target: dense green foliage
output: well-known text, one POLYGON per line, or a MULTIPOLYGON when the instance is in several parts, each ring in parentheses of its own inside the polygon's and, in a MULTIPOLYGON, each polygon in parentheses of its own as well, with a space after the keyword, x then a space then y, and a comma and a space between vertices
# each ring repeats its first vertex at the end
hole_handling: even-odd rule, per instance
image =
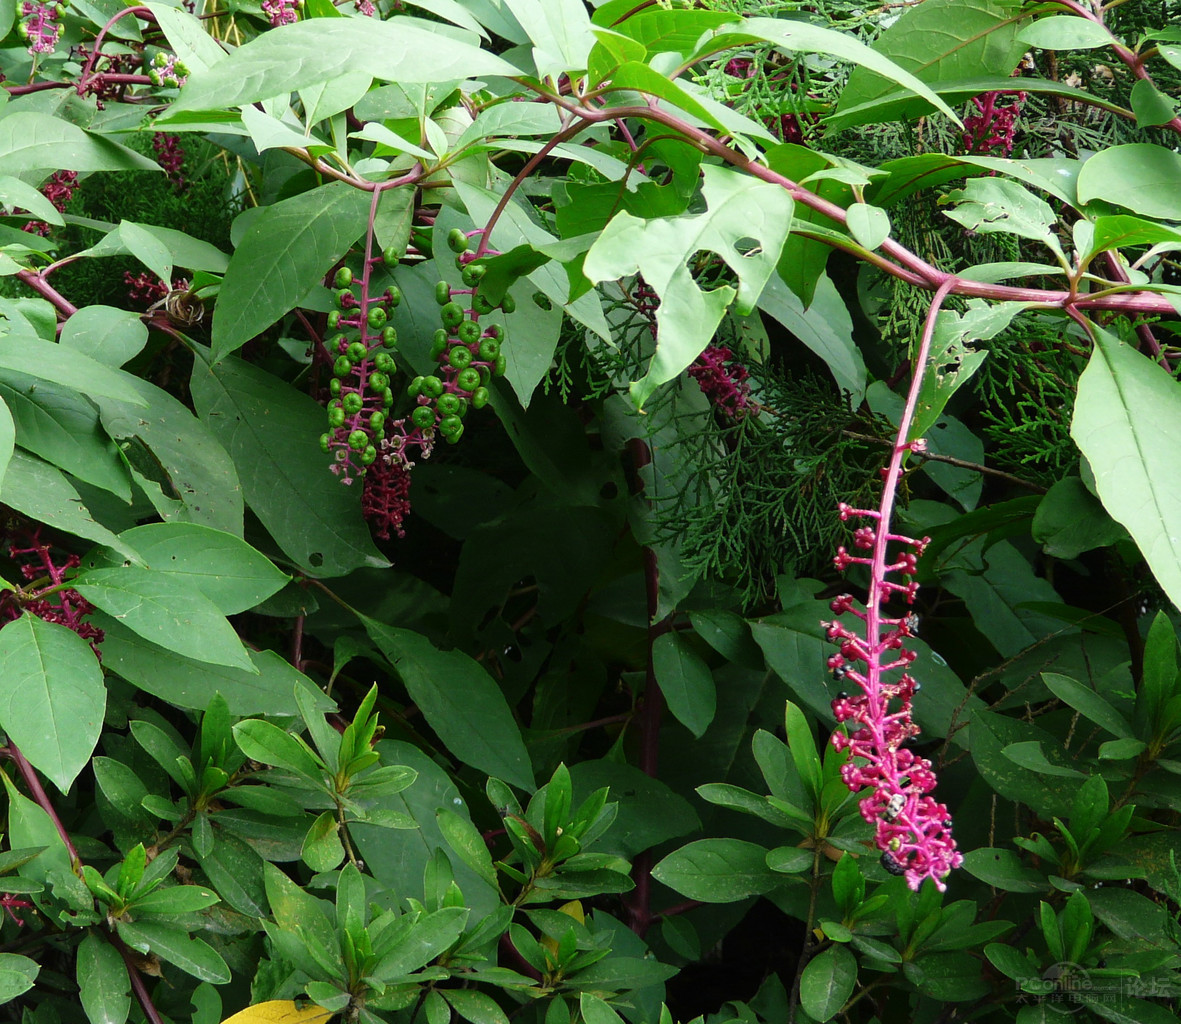
POLYGON ((1171 0, 926 0, 869 7, 846 0, 355 0, 117 4, 0 0, 0 784, 0 1013, 23 1024, 216 1023, 250 1006, 240 1024, 322 1021, 584 1024, 1114 1021, 1165 1024, 1181 1011, 1181 616, 1181 483, 1170 445, 1181 433, 1176 253, 1181 250, 1181 6, 1171 0))

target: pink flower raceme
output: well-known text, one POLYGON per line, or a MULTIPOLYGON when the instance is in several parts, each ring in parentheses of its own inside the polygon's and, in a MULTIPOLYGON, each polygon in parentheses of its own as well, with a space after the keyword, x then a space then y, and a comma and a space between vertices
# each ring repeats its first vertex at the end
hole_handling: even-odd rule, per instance
POLYGON ((58 20, 64 11, 64 6, 60 4, 45 4, 31 0, 23 0, 20 9, 20 15, 23 19, 19 27, 19 33, 28 43, 28 52, 32 55, 54 53, 61 30, 58 20))
MULTIPOLYGON (((918 617, 910 613, 890 617, 883 609, 892 597, 900 596, 912 605, 918 588, 914 580, 896 581, 890 575, 912 576, 929 538, 916 539, 890 532, 879 511, 839 505, 840 519, 863 518, 872 523, 855 529, 853 548, 870 554, 853 554, 842 545, 833 562, 840 572, 853 564, 866 565, 871 573, 870 599, 865 611, 856 607, 852 595, 839 595, 829 605, 836 616, 851 614, 865 625, 853 630, 837 619, 824 623, 829 640, 838 645, 838 652, 827 660, 835 678, 852 682, 862 691, 854 695, 842 692, 831 704, 838 723, 855 723, 853 732, 836 731, 832 739, 833 746, 852 755, 840 772, 851 791, 872 790, 860 803, 861 816, 873 825, 883 867, 893 875, 904 875, 913 890, 928 876, 943 891, 948 872, 963 862, 951 833, 947 807, 928 795, 937 785, 931 763, 903 746, 920 732, 911 717, 911 701, 921 685, 908 671, 917 654, 905 644, 915 633, 918 617), (889 673, 901 673, 887 681, 889 673)), ((917 450, 920 441, 905 446, 917 450)))
POLYGON ((273 27, 294 23, 298 18, 298 9, 302 4, 302 0, 262 0, 261 8, 273 27))
POLYGON ((972 99, 977 112, 964 118, 963 144, 967 153, 1009 157, 1013 150, 1016 122, 1026 97, 1026 92, 1005 90, 985 93, 972 99), (1012 97, 1012 101, 1006 105, 999 105, 1003 97, 1012 97))
POLYGON ((749 373, 728 347, 711 345, 704 350, 686 372, 696 380, 705 397, 731 419, 739 419, 758 408, 750 399, 749 373))
POLYGON ((152 144, 157 156, 157 161, 175 187, 179 191, 183 189, 185 184, 185 179, 182 172, 185 158, 185 150, 180 146, 178 136, 160 132, 153 133, 152 144))

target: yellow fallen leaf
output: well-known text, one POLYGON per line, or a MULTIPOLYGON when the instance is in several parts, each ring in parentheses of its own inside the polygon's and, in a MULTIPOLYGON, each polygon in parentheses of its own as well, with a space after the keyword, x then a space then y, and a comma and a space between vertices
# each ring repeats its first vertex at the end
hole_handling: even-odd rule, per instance
POLYGON ((245 1008, 225 1020, 222 1024, 324 1024, 334 1013, 308 1001, 299 1004, 291 1000, 271 1000, 245 1008))

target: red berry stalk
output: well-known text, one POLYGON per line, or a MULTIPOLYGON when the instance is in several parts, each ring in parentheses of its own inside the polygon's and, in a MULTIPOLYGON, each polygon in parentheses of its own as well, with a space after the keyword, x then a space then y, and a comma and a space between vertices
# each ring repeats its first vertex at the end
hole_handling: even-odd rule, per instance
POLYGON ((854 532, 853 544, 864 556, 839 547, 834 563, 841 572, 853 563, 868 566, 870 578, 865 609, 858 609, 851 594, 839 595, 830 606, 835 615, 850 613, 860 622, 853 629, 838 620, 822 623, 839 651, 827 660, 836 678, 854 682, 861 692, 851 696, 843 692, 831 703, 838 723, 856 722, 854 732, 836 731, 831 739, 834 747, 852 755, 840 772, 851 791, 871 790, 859 804, 863 819, 874 824, 883 867, 892 874, 903 875, 914 890, 929 876, 942 891, 947 874, 964 859, 956 847, 946 806, 929 796, 937 781, 930 762, 902 746, 920 732, 911 717, 912 700, 921 685, 908 671, 917 653, 905 646, 917 624, 917 615, 886 610, 890 600, 899 596, 912 605, 918 588, 913 575, 928 538, 914 539, 891 530, 891 519, 903 463, 908 451, 922 451, 926 442, 909 438, 938 311, 951 286, 947 282, 937 290, 921 338, 914 375, 888 467, 879 508, 872 510, 839 506, 842 521, 857 517, 871 521, 854 532))

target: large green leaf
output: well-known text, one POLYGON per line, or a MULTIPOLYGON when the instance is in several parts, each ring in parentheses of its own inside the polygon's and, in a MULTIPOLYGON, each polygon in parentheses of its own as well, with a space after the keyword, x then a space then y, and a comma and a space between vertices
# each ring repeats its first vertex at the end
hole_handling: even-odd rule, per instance
POLYGON ((739 839, 704 839, 689 844, 666 857, 653 868, 653 877, 686 897, 708 903, 726 903, 769 892, 783 882, 784 878, 766 865, 766 848, 739 839))
POLYGON ((36 962, 23 955, 10 953, 0 953, 0 1004, 8 1003, 34 986, 40 968, 36 962))
POLYGON ((699 739, 713 719, 716 708, 716 688, 709 668, 688 643, 675 633, 666 633, 656 639, 652 646, 652 660, 657 681, 671 713, 699 739))
POLYGON ((99 664, 90 645, 67 627, 26 614, 0 628, 0 727, 21 748, 28 760, 65 793, 89 760, 100 735, 106 703, 106 693, 99 664))
POLYGON ((532 792, 534 785, 533 771, 518 728, 505 697, 485 670, 461 651, 439 651, 426 638, 412 631, 391 627, 367 617, 361 617, 368 634, 396 670, 413 701, 451 753, 463 763, 532 792))
POLYGON ((522 26, 526 29, 533 44, 533 58, 539 75, 543 77, 586 69, 588 56, 596 41, 586 7, 581 0, 504 0, 504 4, 522 26))
POLYGON ((801 974, 799 989, 801 1006, 817 1022, 827 1022, 838 1013, 853 991, 857 978, 857 960, 850 951, 840 944, 834 944, 811 959, 801 974))
POLYGON ((147 381, 129 377, 147 408, 133 408, 108 400, 98 400, 104 429, 116 440, 136 480, 163 519, 197 523, 241 536, 243 528, 243 493, 232 459, 213 434, 191 411, 171 395, 147 381))
POLYGON ((1110 515, 1130 532, 1163 589, 1175 605, 1181 606, 1181 474, 1177 473, 1171 448, 1164 440, 1181 434, 1181 385, 1165 370, 1101 328, 1093 327, 1097 341, 1086 368, 1080 378, 1070 433, 1094 471, 1097 493, 1110 515))
POLYGON ((223 358, 267 328, 299 303, 365 230, 371 199, 370 194, 336 182, 306 192, 268 207, 253 220, 232 256, 220 291, 212 331, 212 344, 215 361, 223 358))
POLYGON ((11 372, 50 381, 94 397, 104 397, 138 406, 146 404, 134 385, 134 378, 120 370, 103 364, 75 350, 29 335, 6 335, 0 338, 0 376, 8 380, 11 372))
POLYGON ((76 969, 80 1001, 91 1024, 125 1024, 130 1010, 130 982, 126 966, 116 947, 95 932, 88 932, 78 947, 76 969))
POLYGON ((141 563, 138 554, 115 534, 95 520, 78 493, 62 471, 17 448, 13 453, 0 488, 0 500, 31 519, 83 538, 109 546, 134 563, 141 563))
MULTIPOLYGON (((914 61, 905 59, 909 54, 882 53, 879 46, 869 47, 852 35, 802 21, 771 18, 748 18, 738 23, 721 27, 702 40, 695 58, 727 48, 762 42, 769 42, 786 51, 794 53, 815 53, 851 62, 855 65, 851 78, 863 72, 884 91, 899 85, 921 97, 926 103, 934 106, 958 123, 958 118, 954 111, 924 83, 922 74, 915 74, 914 61)), ((847 84, 841 98, 849 88, 847 84)))
POLYGON ((80 574, 71 584, 84 598, 147 640, 195 660, 244 669, 248 672, 256 671, 234 629, 209 598, 177 574, 167 574, 133 566, 95 568, 80 574))
MULTIPOLYGON (((1026 47, 1017 40, 1018 18, 993 0, 929 0, 908 9, 873 43, 874 56, 910 74, 926 87, 941 81, 1011 74, 1026 47)), ((830 122, 834 127, 847 127, 851 122, 840 117, 846 111, 891 93, 896 83, 905 84, 917 93, 918 89, 896 76, 888 78, 876 65, 860 60, 841 93, 836 113, 830 122)), ((930 111, 927 103, 915 101, 904 116, 917 116, 930 111)), ((931 102, 929 91, 923 97, 931 102)))
POLYGON ((349 71, 364 71, 379 79, 403 84, 457 81, 476 76, 520 74, 511 64, 467 41, 475 37, 461 30, 426 30, 421 23, 397 16, 381 21, 364 18, 311 19, 259 35, 207 70, 194 70, 171 111, 223 109, 256 102, 325 82, 349 71))
POLYGON ((133 312, 102 305, 82 307, 63 324, 59 339, 61 346, 75 350, 103 364, 114 367, 120 366, 139 353, 148 341, 148 330, 140 316, 133 312))
MULTIPOLYGON (((232 615, 250 609, 275 593, 288 582, 289 577, 277 569, 269 559, 236 536, 201 525, 174 522, 149 524, 124 531, 122 538, 134 547, 149 568, 197 589, 216 605, 223 615, 232 615)), ((86 562, 86 568, 119 565, 109 552, 100 552, 86 562)))
POLYGON ((117 923, 117 929, 121 938, 130 946, 142 952, 150 952, 200 980, 216 984, 224 984, 230 980, 230 970, 220 955, 202 939, 191 936, 185 929, 172 925, 146 921, 117 923))
POLYGON ((586 255, 583 271, 593 283, 639 273, 662 299, 656 314, 658 343, 647 374, 632 386, 632 397, 639 406, 658 388, 684 370, 708 344, 729 305, 737 298, 737 309, 749 314, 774 270, 790 226, 793 203, 786 190, 721 167, 706 166, 703 193, 708 212, 645 221, 623 211, 610 222, 586 255), (725 285, 703 292, 689 268, 688 261, 703 248, 719 255, 739 278, 738 290, 725 285))
POLYGON ((104 666, 137 687, 181 708, 204 711, 217 692, 225 698, 230 713, 236 716, 259 715, 295 715, 298 709, 293 695, 296 684, 312 696, 321 710, 331 710, 336 706, 315 684, 273 651, 248 652, 256 673, 190 659, 149 642, 115 620, 99 613, 92 620, 107 633, 103 645, 104 666))
POLYGON ((87 132, 66 120, 46 113, 30 111, 17 111, 0 119, 0 163, 5 173, 14 175, 32 172, 66 169, 77 171, 109 171, 146 170, 160 172, 160 167, 155 162, 107 139, 87 132))
POLYGON ((1089 158, 1083 165, 1078 177, 1078 197, 1082 204, 1101 199, 1146 216, 1174 221, 1181 220, 1181 155, 1161 146, 1145 143, 1133 143, 1104 149, 1089 158))
POLYGON ((383 567, 388 564, 374 546, 359 511, 360 487, 347 488, 331 472, 317 442, 325 412, 314 401, 259 368, 230 357, 210 367, 206 351, 198 348, 190 387, 199 414, 235 461, 250 507, 287 555, 313 575, 338 576, 364 565, 383 567))

